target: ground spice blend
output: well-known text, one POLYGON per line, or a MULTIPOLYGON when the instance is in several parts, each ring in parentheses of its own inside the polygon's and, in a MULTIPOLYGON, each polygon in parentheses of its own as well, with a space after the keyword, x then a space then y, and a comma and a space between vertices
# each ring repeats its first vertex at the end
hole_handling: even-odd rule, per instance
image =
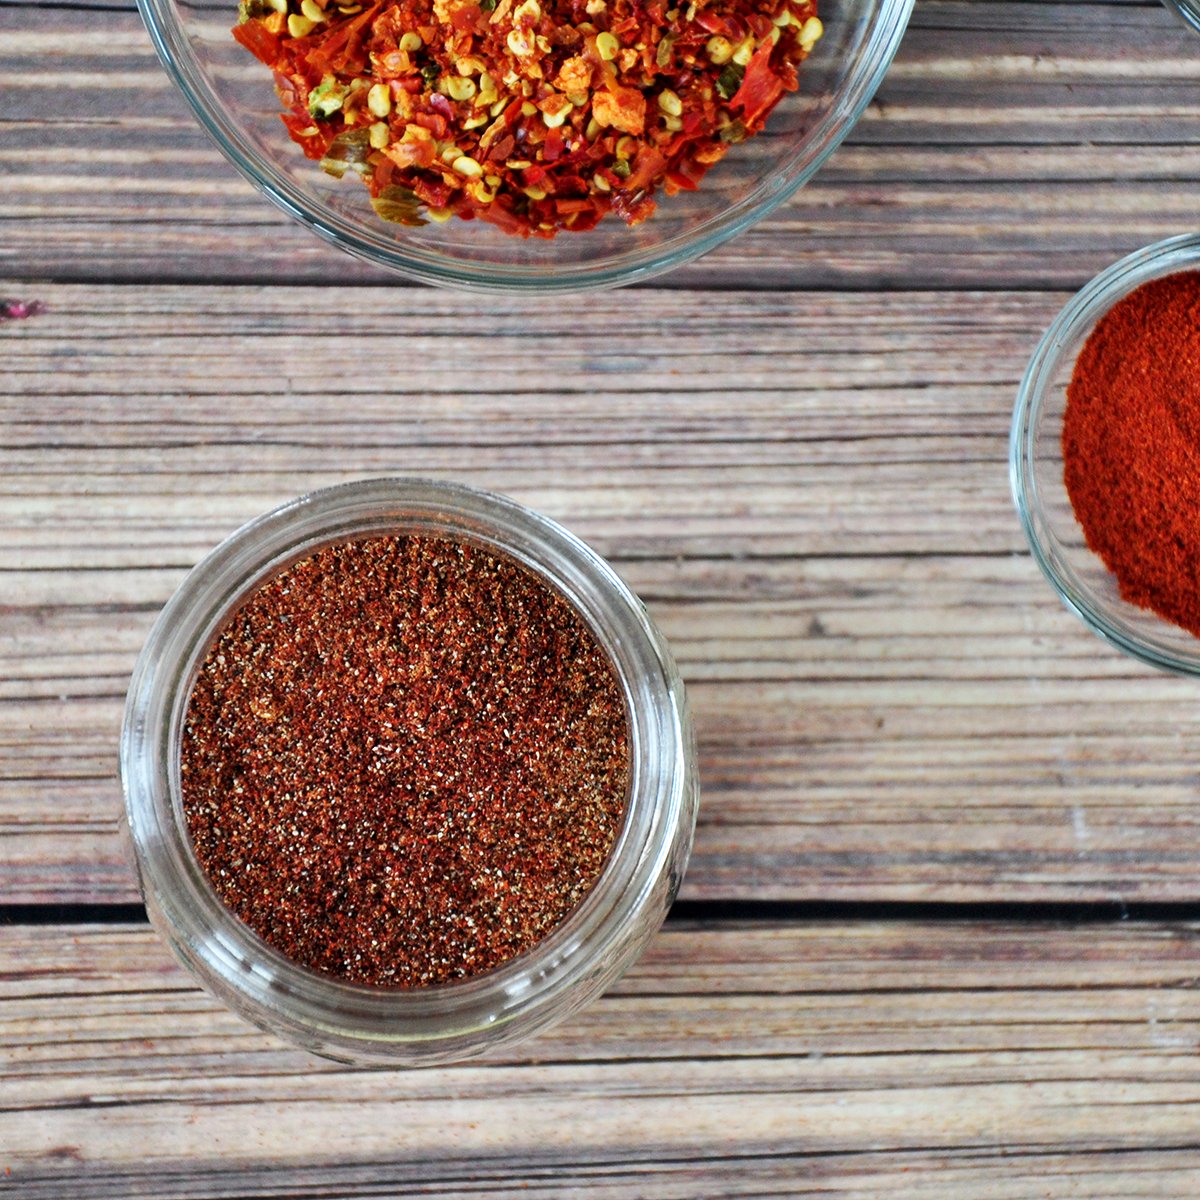
POLYGON ((198 859, 224 903, 266 941, 299 964, 343 979, 383 987, 421 987, 488 971, 531 947, 563 920, 597 880, 623 823, 629 776, 626 712, 615 670, 582 617, 564 597, 518 563, 471 545, 431 536, 372 537, 329 546, 294 564, 251 596, 222 630, 200 669, 187 711, 181 746, 182 805, 198 859))
POLYGON ((1200 273, 1185 272, 1147 283, 1121 300, 1098 322, 1078 358, 1068 390, 1062 439, 1065 484, 1088 545, 1115 575, 1122 596, 1200 636, 1200 273))

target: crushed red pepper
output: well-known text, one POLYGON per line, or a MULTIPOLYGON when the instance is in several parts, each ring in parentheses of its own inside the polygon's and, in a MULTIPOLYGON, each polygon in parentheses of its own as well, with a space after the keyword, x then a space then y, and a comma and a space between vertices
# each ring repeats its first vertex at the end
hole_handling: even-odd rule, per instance
POLYGON ((623 823, 629 774, 625 709, 614 669, 583 619, 567 600, 521 565, 476 547, 431 536, 376 537, 326 547, 291 566, 252 595, 220 632, 193 685, 180 749, 183 809, 197 857, 223 902, 264 940, 307 968, 363 984, 412 988, 479 974, 527 950, 566 918, 598 878, 623 823))
POLYGON ((633 226, 653 213, 655 193, 691 190, 732 145, 759 131, 780 99, 798 86, 797 68, 823 33, 815 0, 376 0, 243 0, 234 37, 274 71, 288 132, 307 154, 338 178, 350 170, 362 175, 380 217, 405 224, 477 216, 514 235, 546 237, 591 229, 609 212, 633 226))

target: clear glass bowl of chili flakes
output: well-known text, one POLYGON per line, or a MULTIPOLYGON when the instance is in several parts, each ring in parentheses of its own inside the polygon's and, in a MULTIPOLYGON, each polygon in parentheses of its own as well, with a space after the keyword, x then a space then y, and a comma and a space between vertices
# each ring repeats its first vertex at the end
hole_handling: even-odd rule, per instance
POLYGON ((242 0, 225 11, 208 0, 138 0, 160 57, 209 133, 236 166, 287 212, 350 253, 424 281, 480 288, 563 290, 620 284, 661 272, 707 251, 770 211, 807 180, 852 128, 876 90, 898 46, 913 0, 242 0))
POLYGON ((1161 669, 1191 676, 1200 675, 1200 565, 1194 512, 1200 504, 1200 484, 1195 473, 1197 395, 1194 356, 1200 337, 1196 314, 1200 309, 1200 235, 1186 235, 1159 242, 1125 257, 1100 273, 1068 302, 1046 331, 1032 357, 1018 391, 1010 438, 1010 482, 1015 503, 1034 559, 1065 605, 1100 637, 1131 656, 1161 669))

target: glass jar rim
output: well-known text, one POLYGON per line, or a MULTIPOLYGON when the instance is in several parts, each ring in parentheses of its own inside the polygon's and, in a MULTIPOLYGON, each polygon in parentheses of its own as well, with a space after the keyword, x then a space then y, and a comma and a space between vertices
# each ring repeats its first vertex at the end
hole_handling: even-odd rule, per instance
MULTIPOLYGON (((507 498, 458 484, 421 479, 391 478, 360 481, 310 493, 258 517, 233 533, 192 570, 161 612, 136 663, 128 695, 120 752, 128 832, 146 905, 185 964, 254 1020, 328 1053, 369 1045, 454 1045, 511 1023, 530 1033, 555 996, 591 974, 662 875, 681 821, 695 818, 688 793, 690 726, 669 653, 641 603, 602 557, 558 524, 507 498), (331 542, 387 533, 427 533, 480 544, 514 558, 563 595, 588 623, 614 667, 626 700, 631 773, 626 819, 599 878, 572 912, 531 949, 486 973, 422 989, 389 989, 351 983, 304 968, 265 943, 221 902, 195 857, 179 803, 178 741, 193 680, 213 638, 239 603, 282 567, 331 542)), ((629 964, 605 961, 603 973, 609 979, 629 964)))

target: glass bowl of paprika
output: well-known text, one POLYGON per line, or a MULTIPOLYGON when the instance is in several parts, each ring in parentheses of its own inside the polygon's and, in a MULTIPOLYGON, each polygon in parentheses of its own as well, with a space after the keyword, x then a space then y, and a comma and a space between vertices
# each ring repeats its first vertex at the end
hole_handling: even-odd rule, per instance
POLYGON ((1099 274, 1069 301, 1051 324, 1034 353, 1019 388, 1010 436, 1010 480, 1013 497, 1034 558, 1065 604, 1103 639, 1146 664, 1185 675, 1200 675, 1200 488, 1194 465, 1200 452, 1200 323, 1200 234, 1167 239, 1131 254, 1099 274))
POLYGON ((438 0, 396 0, 383 6, 335 0, 209 0, 139 0, 140 10, 162 63, 217 146, 252 184, 317 235, 362 259, 424 282, 484 290, 559 291, 614 286, 652 277, 709 251, 782 204, 817 171, 862 116, 897 52, 914 0, 739 0, 726 8, 600 0, 438 0), (479 33, 470 55, 450 49, 457 35, 433 19, 440 12, 480 30, 502 29, 522 13, 537 15, 537 52, 518 61, 493 33, 479 33), (750 55, 753 26, 765 53, 780 34, 808 49, 797 70, 750 55), (600 81, 617 64, 630 84, 617 90, 639 112, 616 116, 597 104, 608 92, 600 81), (572 92, 562 73, 586 59, 602 60, 589 84, 572 92), (313 53, 339 64, 322 78, 321 67, 294 62, 321 38, 313 53), (701 147, 690 122, 713 123, 721 106, 723 125, 701 147), (350 41, 365 67, 350 79, 340 74, 350 41), (386 54, 379 47, 411 17, 425 33, 408 30, 386 54), (517 68, 532 76, 500 116, 517 68), (516 123, 510 133, 487 141, 497 121, 516 123), (578 42, 584 48, 559 69, 562 56, 578 42), (737 46, 707 26, 743 37, 737 46), (596 147, 611 144, 612 153, 601 162, 596 147), (756 95, 738 100, 751 83, 756 95))
POLYGON ((134 668, 121 742, 125 829, 148 914, 181 963, 216 997, 257 1025, 322 1056, 365 1065, 417 1066, 464 1059, 531 1036, 589 1002, 631 964, 661 923, 678 889, 690 850, 698 802, 694 739, 682 683, 664 640, 635 596, 598 554, 553 522, 505 498, 453 484, 382 478, 328 489, 288 503, 241 528, 194 568, 162 611, 134 668))

